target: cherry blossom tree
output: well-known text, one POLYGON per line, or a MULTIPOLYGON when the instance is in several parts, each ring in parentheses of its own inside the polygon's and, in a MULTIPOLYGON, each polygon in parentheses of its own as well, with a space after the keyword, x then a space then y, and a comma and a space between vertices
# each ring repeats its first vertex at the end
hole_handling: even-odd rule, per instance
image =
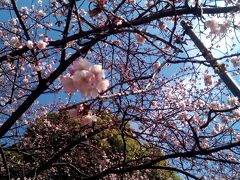
POLYGON ((1 176, 5 178, 27 178, 48 179, 55 175, 59 177, 62 173, 70 178, 89 179, 148 179, 161 178, 164 171, 176 172, 186 179, 239 179, 240 113, 239 93, 240 47, 239 35, 240 23, 240 2, 236 0, 224 0, 220 1, 180 0, 173 1, 163 0, 144 1, 140 0, 42 0, 28 2, 11 0, 0 0, 0 60, 1 64, 0 75, 0 98, 1 176), (227 82, 225 76, 231 77, 232 84, 227 82), (199 40, 194 39, 191 33, 196 35, 199 40), (153 173, 157 174, 154 178, 153 173))

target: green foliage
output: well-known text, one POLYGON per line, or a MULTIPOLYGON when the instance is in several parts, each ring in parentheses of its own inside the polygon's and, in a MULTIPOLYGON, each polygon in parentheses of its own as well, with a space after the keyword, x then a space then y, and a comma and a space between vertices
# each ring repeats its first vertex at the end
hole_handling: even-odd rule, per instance
MULTIPOLYGON (((159 149, 155 148, 145 148, 149 146, 148 145, 147 143, 140 143, 138 140, 128 136, 124 135, 122 135, 122 132, 118 129, 107 129, 97 135, 93 138, 98 146, 101 146, 106 152, 116 154, 121 154, 121 156, 125 150, 127 160, 133 160, 137 157, 140 156, 151 157, 152 154, 156 154, 160 155, 162 154, 159 149), (145 144, 142 147, 141 144, 145 144)), ((151 180, 180 180, 180 177, 176 175, 176 173, 172 171, 167 171, 155 169, 151 169, 150 171, 138 171, 137 174, 139 177, 147 174, 148 179, 151 180)), ((167 161, 161 161, 156 164, 156 165, 161 166, 167 166, 167 161)), ((105 116, 101 117, 102 123, 106 119, 111 119, 111 115, 107 116, 106 114, 105 116)), ((125 127, 128 132, 131 132, 131 127, 128 123, 125 127)), ((132 173, 128 173, 130 174, 125 176, 127 176, 131 177, 132 173)), ((135 175, 136 177, 136 172, 135 175)))
MULTIPOLYGON (((115 129, 109 130, 111 129, 107 129, 101 133, 94 138, 95 139, 104 147, 105 147, 105 150, 108 151, 108 148, 110 148, 109 150, 113 152, 114 153, 120 153, 124 151, 124 142, 122 137, 119 131, 115 129)), ((127 155, 132 156, 135 151, 139 151, 140 150, 140 146, 138 142, 135 140, 131 138, 126 137, 124 138, 126 145, 126 151, 127 155)))

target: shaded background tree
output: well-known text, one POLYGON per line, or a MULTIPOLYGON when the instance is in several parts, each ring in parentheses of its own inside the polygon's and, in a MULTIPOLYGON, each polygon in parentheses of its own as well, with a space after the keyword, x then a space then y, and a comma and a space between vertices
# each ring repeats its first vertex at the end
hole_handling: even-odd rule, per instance
MULTIPOLYGON (((146 159, 150 158, 154 158, 154 154, 161 154, 160 150, 145 143, 140 142, 135 138, 131 132, 131 127, 127 124, 126 129, 128 132, 127 136, 123 139, 119 130, 120 129, 104 129, 103 131, 81 143, 75 145, 73 150, 62 155, 56 162, 52 164, 53 168, 47 167, 46 172, 42 173, 40 177, 43 179, 53 178, 51 179, 80 179, 100 172, 112 166, 119 166, 122 160, 123 154, 124 152, 127 159, 134 161, 137 156, 139 163, 142 162, 146 159)), ((59 113, 55 112, 47 116, 49 117, 38 119, 27 128, 23 139, 19 144, 15 144, 8 148, 8 153, 6 153, 6 159, 12 159, 8 162, 14 167, 11 170, 12 177, 24 177, 26 172, 30 171, 32 166, 36 166, 36 163, 42 163, 55 154, 55 151, 62 147, 75 141, 79 136, 79 132, 88 131, 92 129, 91 125, 80 128, 79 123, 80 119, 74 118, 70 118, 63 112, 59 113)), ((111 174, 106 176, 105 179, 119 179, 123 178, 134 179, 167 179, 171 178, 175 180, 181 179, 172 171, 152 170, 144 170, 123 174, 115 175, 111 174)), ((105 125, 114 118, 110 115, 104 113, 98 120, 98 122, 94 124, 94 129, 105 125)), ((164 161, 157 163, 156 167, 167 166, 167 161, 164 161)))
MULTIPOLYGON (((66 167, 71 163, 76 147, 100 137, 104 130, 109 129, 117 141, 120 137, 114 131, 120 134, 123 148, 122 154, 112 148, 110 163, 117 159, 116 164, 109 163, 106 168, 89 170, 84 178, 89 179, 106 178, 114 174, 122 174, 122 179, 139 170, 146 172, 150 169, 172 170, 181 173, 190 178, 200 179, 239 178, 239 147, 240 143, 239 126, 240 109, 238 97, 234 97, 219 77, 219 70, 229 72, 233 76, 239 76, 239 21, 239 2, 235 1, 156 1, 134 1, 129 0, 115 1, 100 1, 96 0, 86 1, 47 1, 19 2, 1 0, 1 14, 5 14, 0 25, 1 60, 1 128, 0 126, 1 145, 2 173, 10 177, 14 176, 15 169, 22 168, 22 176, 31 177, 46 178, 58 168, 54 165, 64 158, 66 167), (179 23, 184 19, 207 47, 209 51, 200 53, 179 23), (7 154, 12 144, 25 144, 17 149, 32 163, 16 165, 7 154), (68 119, 78 119, 68 124, 67 120, 61 118, 54 123, 47 121, 34 127, 42 127, 40 131, 31 127, 53 111, 58 113, 65 112, 68 119), (131 155, 127 148, 129 136, 137 141, 144 151, 157 152, 144 155, 138 153, 131 155), (211 52, 221 65, 212 68, 212 59, 203 59, 211 52), (106 111, 110 117, 108 122, 96 125, 106 111), (59 130, 64 136, 52 136, 53 132, 57 134, 59 130)), ((90 146, 84 146, 86 153, 91 150, 105 147, 93 142, 90 146)), ((93 162, 97 162, 96 158, 103 158, 96 155, 93 162)), ((76 162, 85 161, 84 157, 76 162)), ((100 154, 107 150, 102 150, 100 154)))

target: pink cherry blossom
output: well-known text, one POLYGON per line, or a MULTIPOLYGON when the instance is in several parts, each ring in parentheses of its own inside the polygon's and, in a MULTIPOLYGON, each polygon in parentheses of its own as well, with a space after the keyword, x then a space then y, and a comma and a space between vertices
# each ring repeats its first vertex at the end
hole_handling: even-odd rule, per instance
POLYGON ((61 82, 65 91, 67 91, 69 93, 74 93, 76 91, 76 87, 74 86, 74 82, 72 78, 73 77, 71 77, 68 75, 64 76, 63 75, 60 79, 61 82))
POLYGON ((90 68, 90 72, 93 73, 97 81, 101 80, 106 77, 105 76, 104 70, 103 70, 101 65, 94 65, 90 68))
POLYGON ((12 37, 10 41, 10 44, 14 45, 18 43, 19 41, 18 37, 12 37))
POLYGON ((189 6, 191 7, 195 7, 196 3, 197 3, 197 1, 199 6, 201 4, 201 0, 189 0, 188 3, 189 6))
POLYGON ((155 71, 159 69, 161 65, 161 64, 158 60, 157 62, 153 64, 153 68, 155 71))
POLYGON ((153 5, 154 5, 154 1, 145 1, 145 6, 149 7, 153 5))
POLYGON ((88 69, 92 66, 91 63, 82 58, 81 58, 78 60, 73 62, 71 66, 70 67, 70 73, 73 74, 77 71, 86 70, 90 70, 88 69))
POLYGON ((240 118, 240 108, 239 108, 237 109, 236 109, 232 111, 233 115, 237 118, 240 118))
POLYGON ((76 118, 78 116, 78 112, 77 109, 72 109, 68 110, 69 117, 72 118, 76 118))
POLYGON ((29 40, 27 43, 27 47, 30 49, 34 48, 33 47, 33 42, 29 40))
POLYGON ((240 59, 236 56, 235 56, 230 59, 234 67, 236 67, 240 66, 240 59))
POLYGON ((42 0, 38 0, 37 4, 38 3, 41 7, 43 3, 42 0))
POLYGON ((214 101, 210 103, 209 106, 212 110, 213 109, 218 110, 220 106, 220 103, 218 101, 214 101))
POLYGON ((204 82, 206 86, 211 86, 212 84, 212 76, 207 74, 204 74, 204 82))
POLYGON ((240 141, 240 134, 237 134, 235 137, 236 141, 240 141))
POLYGON ((122 24, 123 23, 123 19, 121 18, 117 18, 119 17, 115 18, 113 22, 114 22, 115 26, 116 24, 117 26, 122 24))
POLYGON ((89 71, 85 70, 81 70, 83 71, 77 71, 73 74, 72 78, 74 83, 75 88, 81 91, 84 89, 89 89, 91 85, 91 81, 92 75, 89 71))
POLYGON ((9 23, 13 25, 16 25, 17 23, 17 19, 13 18, 14 19, 10 19, 9 23))
POLYGON ((109 80, 105 79, 100 81, 97 83, 97 88, 99 92, 106 91, 109 86, 109 80))
POLYGON ((36 44, 38 48, 42 50, 42 49, 46 49, 47 43, 42 40, 41 40, 36 43, 36 44))
POLYGON ((37 12, 40 17, 42 17, 46 16, 46 13, 42 10, 40 10, 37 12))
POLYGON ((93 122, 96 122, 97 120, 97 116, 93 115, 86 115, 82 117, 81 116, 81 121, 80 122, 81 126, 84 126, 93 122))
POLYGON ((126 2, 130 4, 135 4, 136 2, 136 0, 127 0, 126 2))
POLYGON ((25 15, 29 13, 28 7, 24 6, 26 7, 22 7, 21 9, 23 13, 24 15, 25 13, 25 15))
POLYGON ((75 91, 79 90, 83 98, 84 97, 90 96, 94 98, 98 96, 100 92, 104 91, 108 88, 109 84, 109 81, 105 79, 105 75, 104 70, 103 70, 101 65, 93 65, 86 60, 82 58, 81 58, 77 61, 76 61, 71 65, 70 70, 71 75, 68 75, 64 81, 68 81, 63 84, 65 90, 70 91, 71 88, 71 92, 75 92, 75 91), (64 86, 69 86, 70 87, 66 87, 64 86))
POLYGON ((141 35, 137 33, 134 33, 134 35, 136 39, 139 43, 144 44, 146 41, 146 39, 141 35))
POLYGON ((240 104, 237 97, 235 97, 229 98, 231 97, 227 98, 228 104, 234 106, 240 105, 240 104))
POLYGON ((220 33, 224 34, 227 33, 228 30, 231 24, 230 25, 230 21, 225 21, 221 24, 220 25, 220 33))
POLYGON ((211 17, 210 19, 205 22, 205 25, 208 29, 209 27, 211 32, 210 33, 214 34, 218 34, 220 32, 219 19, 215 17, 211 17))

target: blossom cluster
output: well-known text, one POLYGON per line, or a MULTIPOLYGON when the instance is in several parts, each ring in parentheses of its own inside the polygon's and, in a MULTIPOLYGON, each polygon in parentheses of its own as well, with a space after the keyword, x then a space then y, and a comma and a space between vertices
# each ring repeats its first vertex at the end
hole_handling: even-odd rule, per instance
POLYGON ((158 61, 154 63, 153 66, 152 66, 155 71, 156 71, 161 67, 161 63, 158 61))
POLYGON ((233 97, 233 98, 228 97, 227 100, 229 105, 234 106, 240 106, 240 102, 239 102, 237 97, 233 97))
POLYGON ((93 65, 89 62, 82 58, 78 59, 80 60, 74 62, 70 67, 70 74, 61 77, 60 80, 63 86, 64 90, 68 92, 69 93, 75 93, 78 89, 83 97, 89 96, 94 97, 94 98, 98 96, 100 92, 106 91, 109 85, 109 80, 105 79, 105 75, 104 70, 103 70, 101 65, 93 65))
POLYGON ((234 67, 236 67, 240 66, 240 59, 237 58, 237 56, 235 56, 230 59, 234 67))
POLYGON ((203 0, 189 0, 188 3, 189 6, 191 7, 195 7, 197 5, 201 5, 202 1, 203 0), (196 4, 197 3, 199 4, 196 4))
POLYGON ((225 128, 226 127, 219 123, 216 123, 212 132, 213 137, 214 136, 222 132, 225 128))
POLYGON ((145 1, 145 6, 149 7, 148 8, 154 5, 154 1, 145 1))
POLYGON ((22 46, 21 42, 18 37, 12 37, 10 41, 10 45, 16 46, 17 48, 21 48, 22 46))
POLYGON ((207 74, 204 74, 204 82, 206 86, 211 86, 212 84, 212 76, 207 74))
POLYGON ((3 6, 4 7, 10 4, 10 1, 8 0, 0 0, 0 6, 3 6))
POLYGON ((211 17, 210 19, 205 22, 205 27, 210 28, 210 33, 213 34, 222 34, 220 33, 224 34, 228 32, 227 31, 230 26, 230 21, 224 21, 221 23, 219 19, 215 17, 211 17))
POLYGON ((126 3, 131 4, 135 4, 136 2, 136 0, 127 0, 126 3))
POLYGON ((86 115, 82 115, 81 112, 83 111, 83 107, 81 105, 79 106, 76 108, 75 108, 68 110, 68 114, 70 118, 72 118, 76 119, 76 118, 80 120, 80 125, 83 126, 84 126, 93 122, 96 122, 98 117, 95 115, 91 113, 89 113, 86 115))
POLYGON ((135 38, 139 43, 144 44, 146 41, 145 37, 137 33, 134 33, 135 38))
POLYGON ((25 44, 29 49, 33 49, 34 47, 34 43, 38 49, 43 50, 41 49, 46 49, 47 45, 48 45, 47 40, 46 38, 43 42, 43 40, 40 40, 36 42, 35 43, 29 40, 28 39, 27 43, 23 43, 19 37, 15 36, 11 38, 10 41, 6 41, 5 40, 4 45, 8 46, 12 46, 18 48, 22 48, 25 44))

